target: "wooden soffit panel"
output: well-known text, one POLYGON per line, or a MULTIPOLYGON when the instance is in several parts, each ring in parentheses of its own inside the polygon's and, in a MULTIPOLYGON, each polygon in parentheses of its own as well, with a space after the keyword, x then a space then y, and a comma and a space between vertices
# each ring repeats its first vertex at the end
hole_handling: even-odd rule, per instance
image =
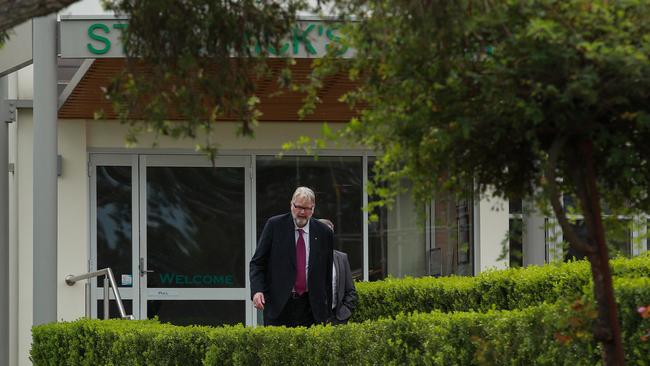
MULTIPOLYGON (((261 122, 270 122, 274 121, 283 122, 346 122, 356 115, 347 104, 338 101, 341 95, 357 86, 343 74, 334 75, 325 80, 324 86, 319 92, 320 102, 312 114, 301 120, 298 115, 298 111, 302 106, 304 94, 296 92, 284 91, 278 94, 277 77, 281 69, 285 64, 280 60, 269 60, 274 77, 258 81, 256 94, 260 100, 261 122)), ((59 119, 93 119, 97 111, 102 111, 103 115, 102 119, 116 119, 116 115, 113 110, 111 104, 105 98, 102 90, 107 87, 112 79, 124 68, 125 59, 115 59, 105 58, 96 60, 59 110, 59 119)), ((296 59, 296 63, 290 67, 294 80, 298 82, 305 82, 311 70, 312 59, 296 59)), ((172 113, 169 117, 170 120, 183 120, 179 116, 172 113)), ((223 120, 232 120, 232 118, 219 118, 223 120)))

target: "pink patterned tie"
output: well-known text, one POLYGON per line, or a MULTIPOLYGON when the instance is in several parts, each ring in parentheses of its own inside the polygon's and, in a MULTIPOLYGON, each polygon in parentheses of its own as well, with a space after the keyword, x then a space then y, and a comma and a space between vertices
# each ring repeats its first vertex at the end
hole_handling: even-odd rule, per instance
POLYGON ((303 230, 298 228, 298 237, 296 245, 296 277, 294 287, 295 290, 298 295, 301 295, 306 292, 306 253, 305 242, 303 236, 303 230))

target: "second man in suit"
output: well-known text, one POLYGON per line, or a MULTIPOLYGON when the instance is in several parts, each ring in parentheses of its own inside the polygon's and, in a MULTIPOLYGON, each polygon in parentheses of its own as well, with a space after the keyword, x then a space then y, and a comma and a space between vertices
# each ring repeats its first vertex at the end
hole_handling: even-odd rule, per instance
POLYGON ((333 297, 332 316, 329 321, 334 325, 347 323, 353 312, 356 306, 357 298, 355 287, 352 278, 349 262, 346 253, 334 250, 334 270, 335 278, 333 278, 333 297))
POLYGON ((254 255, 250 262, 251 297, 256 308, 263 311, 265 325, 306 326, 327 321, 331 313, 333 250, 333 232, 324 224, 312 218, 316 201, 314 192, 306 187, 297 187, 290 202, 290 213, 271 217, 267 222, 262 232, 254 255))
MULTIPOLYGON (((332 281, 332 315, 329 322, 335 325, 347 323, 355 308, 358 300, 354 284, 348 259, 346 253, 334 250, 332 281)), ((334 232, 334 225, 329 219, 318 219, 325 224, 334 232)))

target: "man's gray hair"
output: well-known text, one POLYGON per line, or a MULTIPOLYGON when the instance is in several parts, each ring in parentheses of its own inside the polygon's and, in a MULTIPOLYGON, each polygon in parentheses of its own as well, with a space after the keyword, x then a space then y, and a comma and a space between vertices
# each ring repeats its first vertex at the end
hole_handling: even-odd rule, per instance
POLYGON ((292 198, 292 202, 298 197, 303 197, 309 199, 315 206, 315 194, 312 189, 311 189, 307 187, 301 186, 296 189, 293 194, 292 198))

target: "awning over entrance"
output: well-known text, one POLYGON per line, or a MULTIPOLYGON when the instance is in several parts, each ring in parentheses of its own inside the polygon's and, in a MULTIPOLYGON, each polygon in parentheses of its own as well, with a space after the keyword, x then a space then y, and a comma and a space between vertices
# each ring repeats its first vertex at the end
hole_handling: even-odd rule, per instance
MULTIPOLYGON (((341 96, 355 86, 344 73, 333 76, 324 81, 324 85, 318 95, 321 102, 317 104, 315 111, 303 120, 299 119, 298 112, 303 103, 304 94, 286 91, 279 92, 276 80, 287 63, 280 57, 292 57, 296 62, 291 67, 293 79, 296 83, 305 83, 311 71, 312 62, 325 55, 328 45, 340 44, 339 25, 335 21, 311 17, 299 18, 278 52, 281 56, 277 59, 270 51, 268 62, 273 74, 269 77, 258 81, 256 95, 260 100, 259 109, 263 114, 258 120, 264 122, 278 121, 347 122, 355 115, 347 105, 338 101, 341 96)), ((59 70, 62 63, 78 64, 80 60, 86 60, 79 68, 80 75, 67 79, 71 81, 59 98, 59 119, 93 119, 97 111, 101 111, 104 119, 117 119, 112 107, 104 97, 103 88, 108 87, 111 81, 125 66, 126 60, 121 43, 120 34, 128 25, 128 19, 112 17, 61 16, 60 26, 60 47, 59 70), (90 66, 88 60, 94 60, 90 66)), ((355 51, 345 46, 339 56, 343 59, 354 57, 355 51)), ((171 120, 183 120, 184 118, 170 110, 168 117, 171 120)), ((142 66, 142 73, 147 74, 147 66, 142 66)), ((233 120, 226 116, 223 120, 233 120)))
MULTIPOLYGON (((281 121, 286 122, 296 121, 321 122, 347 122, 354 116, 354 112, 344 103, 337 101, 341 96, 356 85, 343 74, 335 75, 327 79, 318 95, 321 101, 317 106, 314 113, 308 116, 303 121, 299 119, 298 112, 303 102, 303 94, 286 90, 280 93, 276 82, 277 76, 286 63, 279 59, 268 60, 274 76, 263 80, 259 80, 256 94, 260 101, 260 109, 263 114, 259 120, 263 122, 281 121)), ((96 112, 102 110, 106 119, 115 119, 117 115, 113 112, 110 102, 104 98, 102 88, 108 87, 111 80, 124 68, 126 60, 122 58, 104 58, 96 59, 58 111, 59 119, 93 119, 96 112)), ((291 66, 292 75, 296 82, 305 82, 310 72, 313 59, 296 59, 296 64, 291 66)), ((170 114, 169 120, 180 120, 183 118, 170 114)))

